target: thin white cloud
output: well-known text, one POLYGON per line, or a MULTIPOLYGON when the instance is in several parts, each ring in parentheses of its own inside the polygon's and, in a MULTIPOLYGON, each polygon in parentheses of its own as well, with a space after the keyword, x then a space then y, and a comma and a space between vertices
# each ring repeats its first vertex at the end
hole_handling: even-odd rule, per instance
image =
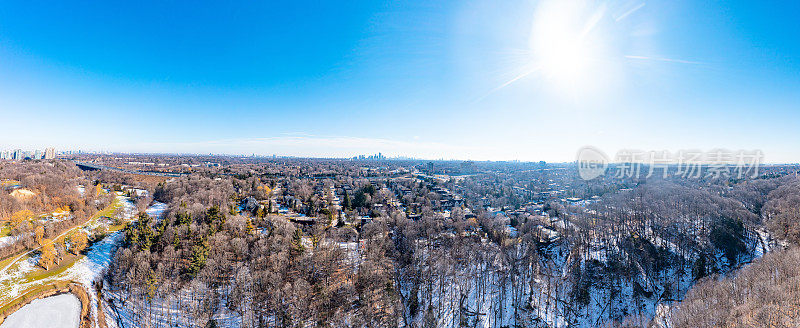
POLYGON ((702 62, 683 60, 679 59, 675 59, 660 57, 643 56, 633 55, 626 55, 625 58, 639 60, 647 60, 667 62, 686 64, 698 65, 702 65, 703 63, 702 62))
POLYGON ((534 66, 529 64, 524 68, 522 72, 518 74, 509 80, 494 88, 472 101, 471 103, 479 103, 492 94, 530 75, 540 70, 540 66, 534 66))
POLYGON ((625 12, 616 18, 615 21, 619 22, 620 21, 626 18, 635 12, 639 10, 645 6, 645 3, 641 3, 636 6, 625 12))

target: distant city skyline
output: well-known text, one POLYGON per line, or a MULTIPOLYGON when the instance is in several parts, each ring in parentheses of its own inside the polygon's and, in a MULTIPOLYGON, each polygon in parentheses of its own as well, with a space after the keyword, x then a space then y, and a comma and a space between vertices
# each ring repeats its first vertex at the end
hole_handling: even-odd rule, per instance
POLYGON ((56 155, 56 151, 53 147, 49 147, 42 149, 38 149, 28 150, 19 148, 11 149, 4 149, 0 148, 0 159, 7 160, 22 160, 27 158, 34 159, 55 159, 56 155))
POLYGON ((800 116, 800 30, 798 2, 723 1, 707 3, 693 1, 579 0, 443 1, 356 1, 344 3, 289 2, 283 3, 233 1, 222 4, 186 4, 161 1, 81 3, 41 3, 13 0, 0 2, 0 147, 149 153, 246 154, 344 158, 365 154, 438 159, 570 162, 582 146, 594 146, 610 154, 623 149, 665 150, 696 149, 762 150, 765 163, 799 163, 800 116))

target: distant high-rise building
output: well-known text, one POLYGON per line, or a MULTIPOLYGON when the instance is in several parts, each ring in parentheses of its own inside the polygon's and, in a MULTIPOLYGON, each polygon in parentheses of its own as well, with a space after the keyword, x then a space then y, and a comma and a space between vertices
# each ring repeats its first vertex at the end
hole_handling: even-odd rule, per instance
POLYGON ((10 159, 10 152, 6 150, 0 152, 0 159, 6 159, 4 160, 10 159))
POLYGON ((45 149, 44 158, 45 159, 55 159, 55 149, 51 147, 45 149))
POLYGON ((24 159, 24 154, 22 150, 20 149, 15 149, 13 153, 13 160, 20 160, 24 159))
POLYGON ((34 151, 34 156, 33 154, 32 159, 42 159, 42 151, 37 149, 37 150, 34 151))

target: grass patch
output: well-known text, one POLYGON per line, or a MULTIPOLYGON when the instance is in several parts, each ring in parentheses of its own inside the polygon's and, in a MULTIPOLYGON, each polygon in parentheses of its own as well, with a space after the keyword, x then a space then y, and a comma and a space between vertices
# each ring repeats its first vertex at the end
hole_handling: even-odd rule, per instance
POLYGON ((29 273, 22 279, 24 279, 23 283, 26 283, 44 279, 50 278, 57 275, 62 273, 74 265, 79 259, 84 257, 84 255, 75 255, 70 253, 68 257, 55 267, 45 271, 43 269, 29 273))
POLYGON ((115 198, 113 202, 105 208, 101 210, 96 213, 90 218, 89 222, 96 223, 97 220, 102 217, 113 217, 123 206, 122 200, 119 198, 115 198))
POLYGON ((0 226, 0 237, 5 237, 10 235, 12 229, 11 228, 8 224, 2 224, 4 225, 0 226))
POLYGON ((110 225, 107 227, 107 231, 109 235, 110 234, 121 230, 124 229, 127 224, 127 222, 123 222, 123 223, 116 225, 110 225))
POLYGON ((6 265, 10 264, 12 260, 13 260, 24 253, 28 251, 29 250, 22 250, 22 251, 15 253, 7 257, 1 261, 0 262, 0 268, 4 268, 6 265))

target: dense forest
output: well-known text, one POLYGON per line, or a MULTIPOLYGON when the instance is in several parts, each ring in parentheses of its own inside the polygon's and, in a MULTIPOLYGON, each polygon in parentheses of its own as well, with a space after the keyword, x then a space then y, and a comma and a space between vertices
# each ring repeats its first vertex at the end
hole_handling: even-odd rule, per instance
MULTIPOLYGON (((82 171, 65 160, 0 164, 0 176, 6 189, 0 195, 6 243, 0 246, 0 259, 38 247, 39 242, 82 224, 99 211, 121 200, 138 213, 111 239, 113 260, 94 286, 102 297, 109 325, 123 327, 553 327, 637 326, 689 327, 796 325, 796 263, 800 238, 800 183, 793 168, 782 166, 767 168, 759 177, 746 179, 686 179, 678 177, 606 177, 584 182, 570 166, 535 163, 375 162, 300 159, 262 162, 235 160, 220 166, 197 167, 190 174, 158 179, 112 171, 82 171), (155 206, 167 209, 154 217, 143 210, 155 206)), ((84 248, 99 240, 90 234, 84 248)))
POLYGON ((777 208, 797 208, 784 195, 797 190, 797 179, 781 173, 743 181, 658 179, 581 183, 568 173, 538 171, 535 179, 517 171, 474 174, 457 180, 424 176, 412 178, 380 175, 376 178, 347 166, 329 166, 323 179, 310 179, 302 173, 304 163, 297 163, 296 174, 280 176, 258 172, 265 167, 251 166, 245 174, 224 175, 212 173, 182 177, 156 187, 155 198, 170 208, 162 219, 145 216, 127 228, 125 242, 107 276, 114 306, 129 325, 284 327, 303 326, 391 326, 454 327, 646 325, 666 306, 679 303, 699 280, 703 285, 752 261, 793 235, 791 214, 777 208), (552 197, 532 203, 530 189, 552 189, 552 183, 537 183, 541 180, 581 186, 571 195, 594 196, 591 202, 571 203, 552 197), (339 190, 341 211, 335 210, 328 190, 339 190), (306 222, 277 212, 284 207, 294 214, 317 219, 306 222), (263 205, 249 208, 248 197, 263 205), (464 197, 453 199, 451 190, 464 197))
POLYGON ((109 273, 109 281, 120 296, 119 307, 129 307, 134 325, 145 326, 160 322, 202 326, 220 318, 214 314, 223 313, 239 318, 245 327, 283 327, 326 322, 339 326, 347 322, 360 326, 391 326, 397 306, 392 279, 392 268, 384 253, 390 249, 385 238, 365 228, 363 247, 368 250, 358 262, 349 258, 347 249, 332 241, 347 237, 333 236, 336 231, 316 226, 301 229, 285 219, 270 215, 252 217, 236 214, 234 201, 238 195, 257 191, 248 189, 249 183, 235 187, 230 182, 203 178, 191 178, 160 186, 155 198, 168 204, 170 209, 162 220, 151 220, 144 214, 137 224, 127 227, 125 246, 118 251, 116 260, 109 273), (159 310, 154 307, 165 307, 179 310, 174 312, 159 310))
POLYGON ((726 276, 713 276, 698 282, 668 317, 674 327, 797 327, 800 323, 800 181, 795 179, 770 192, 762 208, 764 223, 771 233, 781 241, 782 249, 768 254, 739 271, 726 276))

